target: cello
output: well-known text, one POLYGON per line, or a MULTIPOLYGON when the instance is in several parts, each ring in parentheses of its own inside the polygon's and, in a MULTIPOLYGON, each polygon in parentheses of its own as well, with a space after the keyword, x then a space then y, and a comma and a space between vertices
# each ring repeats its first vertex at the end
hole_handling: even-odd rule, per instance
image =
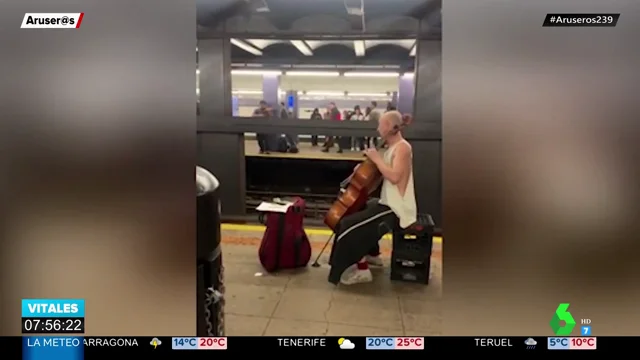
MULTIPOLYGON (((342 219, 346 216, 362 210, 365 206, 370 195, 376 191, 382 183, 383 177, 376 165, 367 157, 355 170, 353 174, 346 179, 341 184, 341 189, 337 199, 333 204, 325 216, 324 222, 329 228, 335 232, 337 226, 342 219)), ((396 132, 400 131, 412 121, 411 115, 403 115, 403 124, 400 126, 395 126, 392 131, 396 132)), ((384 146, 384 141, 375 149, 378 150, 384 146)))

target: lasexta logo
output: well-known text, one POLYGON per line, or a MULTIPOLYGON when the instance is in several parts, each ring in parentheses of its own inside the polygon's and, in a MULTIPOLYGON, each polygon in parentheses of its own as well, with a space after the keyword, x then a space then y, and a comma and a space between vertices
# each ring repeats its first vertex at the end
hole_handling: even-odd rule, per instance
POLYGON ((566 336, 570 335, 574 328, 576 324, 575 320, 571 314, 568 310, 570 303, 560 303, 556 311, 550 322, 550 325, 555 335, 560 336, 566 336), (561 325, 561 321, 564 321, 564 326, 561 325))

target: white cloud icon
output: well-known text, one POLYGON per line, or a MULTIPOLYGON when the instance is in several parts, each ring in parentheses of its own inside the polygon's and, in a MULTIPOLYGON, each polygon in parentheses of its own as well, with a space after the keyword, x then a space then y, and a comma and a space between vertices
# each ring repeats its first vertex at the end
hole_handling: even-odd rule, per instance
POLYGON ((537 345, 537 340, 536 342, 533 338, 529 338, 525 341, 525 345, 529 346, 533 346, 537 345))
POLYGON ((353 349, 355 348, 355 344, 349 340, 347 339, 345 339, 340 346, 340 349, 353 349))

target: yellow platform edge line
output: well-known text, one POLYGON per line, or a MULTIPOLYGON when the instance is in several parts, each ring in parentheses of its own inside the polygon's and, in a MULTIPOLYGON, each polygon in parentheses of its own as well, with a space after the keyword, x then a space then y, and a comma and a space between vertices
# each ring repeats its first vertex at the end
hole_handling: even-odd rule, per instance
MULTIPOLYGON (((258 232, 265 232, 265 226, 263 225, 237 224, 233 224, 225 223, 221 225, 221 229, 224 230, 235 231, 258 232)), ((308 227, 304 230, 310 235, 321 235, 330 236, 332 233, 332 231, 328 229, 316 228, 310 228, 308 227)), ((434 243, 442 243, 443 239, 440 237, 434 237, 433 239, 434 243)), ((390 233, 384 236, 385 239, 391 239, 390 233)))

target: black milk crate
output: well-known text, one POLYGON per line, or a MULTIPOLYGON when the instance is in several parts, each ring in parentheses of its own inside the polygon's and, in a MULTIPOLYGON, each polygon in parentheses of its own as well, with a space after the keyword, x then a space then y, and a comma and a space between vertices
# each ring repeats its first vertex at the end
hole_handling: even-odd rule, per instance
POLYGON ((391 280, 397 280, 428 284, 429 280, 434 228, 434 223, 430 215, 426 214, 419 214, 417 223, 406 229, 396 229, 393 233, 393 249, 391 263, 391 280))
POLYGON ((407 267, 400 264, 392 264, 390 280, 399 281, 403 281, 415 283, 419 283, 427 285, 429 284, 430 270, 430 261, 426 261, 426 265, 415 267, 407 267))

